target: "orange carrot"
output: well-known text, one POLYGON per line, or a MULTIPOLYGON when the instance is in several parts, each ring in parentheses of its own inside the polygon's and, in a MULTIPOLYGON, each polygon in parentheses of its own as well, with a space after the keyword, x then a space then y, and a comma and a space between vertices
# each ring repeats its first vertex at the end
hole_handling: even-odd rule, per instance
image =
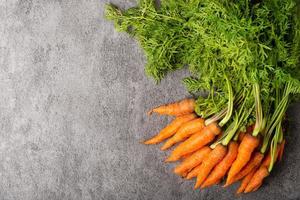
POLYGON ((221 144, 218 144, 208 155, 203 161, 201 165, 200 173, 198 173, 197 178, 197 180, 194 188, 196 189, 199 188, 209 174, 212 169, 220 162, 222 161, 227 152, 227 148, 221 144))
MULTIPOLYGON (((244 193, 246 193, 251 192, 258 189, 262 183, 263 181, 269 174, 268 168, 271 162, 271 153, 269 152, 267 156, 262 163, 260 167, 254 174, 251 180, 245 189, 244 193)), ((282 148, 284 148, 284 143, 282 143, 276 150, 275 159, 274 157, 275 161, 276 161, 282 148)))
POLYGON ((169 115, 178 116, 188 114, 194 112, 195 106, 195 100, 193 99, 185 99, 178 102, 173 103, 165 105, 160 106, 155 108, 148 112, 148 115, 151 115, 153 112, 162 115, 169 115))
POLYGON ((241 183, 241 184, 236 193, 237 194, 243 193, 245 189, 251 180, 253 176, 256 171, 256 168, 255 168, 251 170, 250 173, 247 174, 247 176, 245 176, 241 183))
POLYGON ((234 176, 239 173, 241 169, 245 166, 250 159, 252 153, 259 144, 259 140, 258 138, 253 136, 250 134, 246 134, 243 139, 239 146, 237 158, 233 163, 229 171, 228 176, 228 182, 231 182, 234 176))
POLYGON ((198 118, 186 123, 180 127, 176 134, 168 140, 167 141, 162 147, 161 150, 165 150, 169 148, 175 144, 179 142, 180 142, 186 138, 199 131, 201 131, 202 128, 203 130, 204 124, 204 119, 200 118, 198 118))
POLYGON ((187 158, 179 165, 174 169, 174 171, 176 174, 180 174, 184 172, 188 171, 201 163, 206 155, 210 153, 211 149, 207 146, 206 146, 195 152, 187 158))
POLYGON ((241 142, 243 139, 246 133, 247 132, 240 132, 238 137, 238 141, 241 142))
POLYGON ((238 137, 238 141, 241 142, 246 134, 249 133, 249 134, 253 132, 254 126, 255 125, 251 125, 249 126, 248 126, 245 132, 240 132, 238 137))
POLYGON ((258 190, 262 184, 263 183, 260 184, 255 188, 251 191, 254 192, 258 190))
POLYGON ((234 161, 236 158, 238 151, 238 143, 236 142, 230 142, 228 150, 228 152, 222 161, 216 165, 216 166, 209 175, 205 181, 202 185, 201 188, 204 188, 215 184, 219 182, 224 177, 226 173, 229 169, 231 165, 234 161))
POLYGON ((199 132, 196 133, 189 138, 185 141, 178 145, 167 159, 166 162, 170 162, 178 160, 182 156, 189 153, 193 152, 201 148, 209 143, 214 139, 216 135, 220 134, 221 130, 219 126, 215 123, 212 123, 205 127, 199 132))
POLYGON ((223 186, 226 187, 239 180, 246 176, 247 174, 251 172, 253 168, 255 168, 259 166, 264 156, 262 153, 258 152, 256 152, 252 157, 250 161, 247 164, 238 174, 234 176, 234 178, 229 181, 228 178, 225 185, 223 186))
POLYGON ((196 115, 194 114, 188 114, 186 115, 180 116, 175 119, 168 125, 163 129, 161 130, 159 134, 158 134, 154 137, 144 142, 144 144, 155 144, 159 143, 175 134, 178 129, 180 129, 181 126, 190 121, 196 118, 196 115))
POLYGON ((193 169, 187 174, 186 179, 188 179, 188 180, 193 178, 197 176, 198 174, 199 173, 200 173, 201 168, 201 164, 197 166, 193 169))
POLYGON ((261 166, 254 174, 244 191, 244 193, 247 193, 253 191, 254 189, 258 189, 258 185, 259 187, 266 176, 267 177, 269 175, 269 171, 268 171, 267 167, 263 166, 261 166))
POLYGON ((179 175, 183 178, 185 178, 187 176, 188 172, 184 172, 180 174, 179 175))
POLYGON ((191 156, 193 153, 190 153, 186 154, 181 157, 182 159, 183 160, 184 160, 191 156))

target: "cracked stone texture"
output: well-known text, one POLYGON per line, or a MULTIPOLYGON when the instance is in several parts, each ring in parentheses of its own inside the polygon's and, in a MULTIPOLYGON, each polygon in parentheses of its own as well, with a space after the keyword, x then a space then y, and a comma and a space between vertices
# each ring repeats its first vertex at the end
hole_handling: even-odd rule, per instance
MULTIPOLYGON (((193 191, 193 181, 185 181, 171 173, 174 165, 162 163, 168 153, 159 151, 158 146, 145 146, 139 143, 153 135, 169 122, 170 118, 154 116, 146 117, 146 111, 153 106, 183 98, 188 96, 180 82, 181 78, 189 74, 183 70, 170 75, 158 86, 144 75, 145 58, 136 41, 125 34, 116 32, 112 24, 103 18, 104 5, 109 0, 0 0, 0 200, 7 200, 55 200, 130 199, 139 199, 191 200, 195 199, 218 200, 236 199, 250 200, 254 199, 265 200, 300 199, 300 139, 299 135, 300 123, 299 104, 291 106, 289 111, 291 123, 287 139, 286 153, 282 162, 276 166, 271 176, 267 178, 264 185, 257 193, 237 197, 233 194, 238 185, 227 189, 217 186, 201 191, 193 191)), ((136 4, 135 0, 110 0, 125 9, 136 4)))

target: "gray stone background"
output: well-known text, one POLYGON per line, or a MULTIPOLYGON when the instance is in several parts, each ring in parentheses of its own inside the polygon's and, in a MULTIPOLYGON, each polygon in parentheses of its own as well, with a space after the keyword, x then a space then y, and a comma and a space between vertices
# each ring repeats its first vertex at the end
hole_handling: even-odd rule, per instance
MULTIPOLYGON (((0 200, 68 199, 72 200, 113 199, 155 199, 173 200, 212 199, 225 200, 234 198, 246 200, 254 199, 265 200, 300 199, 300 144, 299 132, 300 124, 299 104, 291 106, 289 111, 291 123, 286 151, 283 162, 276 166, 271 176, 267 178, 264 185, 258 192, 235 198, 234 192, 237 185, 225 190, 219 186, 201 191, 192 191, 194 181, 184 181, 171 172, 174 165, 162 163, 167 153, 161 152, 157 146, 147 147, 139 143, 159 131, 171 119, 155 116, 147 117, 145 112, 153 106, 183 98, 188 96, 180 82, 181 78, 187 75, 187 71, 179 71, 170 75, 158 86, 144 75, 143 67, 145 60, 143 53, 136 42, 125 34, 115 32, 112 24, 103 18, 104 4, 109 0, 0 0, 0 200)), ((134 0, 110 0, 123 8, 136 5, 134 0)))

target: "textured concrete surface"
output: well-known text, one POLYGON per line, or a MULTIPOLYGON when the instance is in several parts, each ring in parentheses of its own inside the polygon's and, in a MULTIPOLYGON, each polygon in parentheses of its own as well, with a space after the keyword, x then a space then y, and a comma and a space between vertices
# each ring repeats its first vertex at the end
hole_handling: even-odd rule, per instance
MULTIPOLYGON (((184 181, 171 173, 173 165, 162 163, 167 154, 159 151, 157 147, 146 147, 138 143, 154 134, 171 120, 163 117, 153 116, 149 118, 145 114, 146 110, 155 105, 179 99, 188 96, 179 80, 188 74, 183 70, 168 76, 160 85, 156 85, 144 75, 143 67, 145 60, 137 43, 126 35, 115 32, 112 24, 103 19, 104 0, 0 0, 0 200, 35 200, 42 199, 49 200, 68 199, 72 200, 125 199, 191 200, 195 199, 222 200, 235 198, 234 190, 237 186, 225 190, 219 186, 203 191, 192 191, 193 181, 184 181)), ((300 139, 299 135, 300 123, 299 105, 294 105, 290 110, 291 126, 284 160, 275 169, 262 188, 256 193, 236 198, 246 200, 254 199, 265 200, 300 199, 300 139)), ((113 0, 115 4, 125 7, 136 5, 134 0, 113 0)))

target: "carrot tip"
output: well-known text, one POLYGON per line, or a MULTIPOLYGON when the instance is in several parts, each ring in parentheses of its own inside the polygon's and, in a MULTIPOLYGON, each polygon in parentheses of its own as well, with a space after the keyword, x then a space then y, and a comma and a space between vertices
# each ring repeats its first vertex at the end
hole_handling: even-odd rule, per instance
POLYGON ((222 187, 224 188, 229 186, 231 184, 225 183, 222 187))
POLYGON ((194 190, 198 189, 198 188, 201 186, 197 184, 194 186, 194 190))
POLYGON ((141 143, 144 143, 146 145, 151 145, 156 143, 154 142, 150 139, 151 140, 147 140, 143 142, 141 143))
POLYGON ((148 116, 152 115, 153 111, 154 110, 151 110, 147 112, 147 115, 150 115, 148 116))
POLYGON ((178 158, 173 157, 169 157, 164 161, 167 162, 173 162, 178 160, 178 158))
POLYGON ((164 146, 163 145, 160 149, 163 151, 168 150, 166 149, 169 149, 164 146))

